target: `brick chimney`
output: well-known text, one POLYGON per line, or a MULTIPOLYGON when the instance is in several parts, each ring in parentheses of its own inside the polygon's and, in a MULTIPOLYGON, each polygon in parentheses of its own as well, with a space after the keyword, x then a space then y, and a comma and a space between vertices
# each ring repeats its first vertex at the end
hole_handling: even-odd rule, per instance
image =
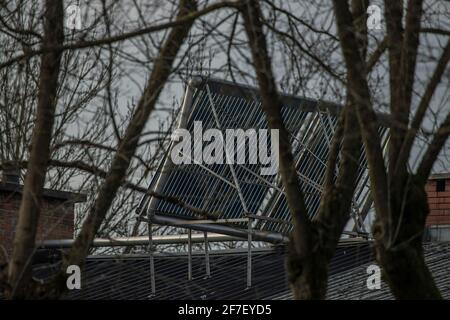
POLYGON ((21 173, 19 169, 11 167, 12 168, 4 169, 2 172, 2 182, 8 183, 19 184, 20 182, 20 173, 21 173))
POLYGON ((450 241, 450 173, 446 173, 444 174, 437 174, 431 175, 426 187, 430 212, 427 218, 427 231, 424 239, 431 241, 450 241))
MULTIPOLYGON (((74 226, 74 212, 75 204, 86 201, 86 196, 80 194, 48 189, 44 189, 40 218, 38 226, 37 241, 49 239, 62 239, 73 238, 74 226)), ((20 170, 9 168, 2 171, 0 185, 0 246, 3 246, 9 255, 12 251, 15 230, 18 218, 18 212, 20 205, 23 187, 20 183, 20 170)))

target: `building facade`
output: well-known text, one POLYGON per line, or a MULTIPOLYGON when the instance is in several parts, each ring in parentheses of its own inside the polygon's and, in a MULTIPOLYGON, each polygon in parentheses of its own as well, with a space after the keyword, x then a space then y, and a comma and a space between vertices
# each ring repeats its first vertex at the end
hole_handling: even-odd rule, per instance
POLYGON ((425 237, 427 241, 450 241, 450 173, 444 174, 435 174, 431 176, 426 186, 427 193, 430 212, 427 218, 427 231, 425 237))
MULTIPOLYGON (((62 239, 73 238, 74 226, 74 214, 75 204, 86 200, 85 196, 81 194, 45 189, 43 195, 41 211, 37 234, 37 242, 49 239, 62 239)), ((23 186, 20 182, 19 175, 11 172, 3 172, 0 183, 0 246, 4 249, 0 252, 5 252, 9 255, 12 251, 14 235, 18 219, 18 213, 20 205, 23 186)))

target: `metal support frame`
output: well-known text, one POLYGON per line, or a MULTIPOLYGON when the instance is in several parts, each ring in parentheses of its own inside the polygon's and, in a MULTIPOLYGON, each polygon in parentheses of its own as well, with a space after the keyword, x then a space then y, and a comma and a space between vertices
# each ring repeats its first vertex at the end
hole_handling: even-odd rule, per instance
POLYGON ((192 229, 188 229, 188 281, 191 281, 192 279, 192 229))
POLYGON ((206 277, 209 278, 211 274, 210 269, 209 253, 208 242, 208 233, 206 232, 204 232, 204 243, 205 261, 205 265, 206 277))
MULTIPOLYGON (((225 156, 226 156, 233 179, 234 183, 244 210, 245 212, 249 212, 248 211, 244 197, 242 193, 238 179, 231 160, 227 148, 225 148, 225 156)), ((208 85, 206 85, 206 88, 211 107, 215 120, 217 126, 220 131, 222 131, 222 127, 219 120, 218 116, 210 90, 208 85)), ((223 141, 223 137, 221 134, 222 140, 222 142, 225 143, 225 141, 223 141)))
MULTIPOLYGON (((119 247, 142 246, 148 246, 149 242, 149 238, 147 234, 146 236, 115 238, 95 238, 92 243, 92 247, 119 247)), ((188 240, 187 234, 176 234, 172 235, 152 235, 152 242, 154 246, 161 245, 186 244, 188 240)), ((73 246, 75 239, 60 239, 44 240, 37 243, 37 249, 58 249, 69 248, 73 246)), ((236 241, 242 240, 242 238, 225 235, 217 233, 208 233, 205 231, 207 235, 207 242, 213 242, 236 241)), ((204 242, 205 238, 203 234, 193 234, 191 238, 192 243, 197 243, 204 242)))
MULTIPOLYGON (((247 288, 251 287, 251 280, 252 272, 251 274, 252 262, 251 246, 252 240, 252 228, 251 223, 252 219, 248 217, 248 246, 247 269, 247 288)), ((235 185, 237 191, 242 204, 243 208, 246 213, 249 213, 238 179, 231 160, 226 147, 225 150, 225 155, 229 164, 229 166, 235 185)), ((206 85, 206 89, 216 124, 219 130, 222 131, 221 125, 219 119, 215 106, 211 93, 210 89, 208 85, 206 85)), ((223 136, 221 136, 221 137, 223 141, 223 136)))
MULTIPOLYGON (((148 224, 150 260, 150 271, 151 281, 152 295, 155 295, 156 290, 155 281, 154 261, 153 250, 154 250, 152 238, 152 217, 154 213, 152 209, 155 202, 153 197, 146 203, 148 197, 144 197, 141 202, 140 207, 142 207, 142 210, 147 210, 148 220, 147 222, 148 224)), ((183 127, 192 101, 193 95, 193 91, 190 87, 194 85, 200 80, 196 78, 193 78, 188 85, 188 89, 186 92, 183 102, 182 111, 181 116, 179 120, 179 126, 183 127)), ((159 192, 163 181, 166 179, 166 175, 161 175, 158 179, 156 183, 155 191, 159 192)), ((163 169, 166 165, 171 167, 171 162, 170 157, 166 157, 165 162, 164 160, 163 169)), ((189 240, 191 242, 191 236, 189 240)))
MULTIPOLYGON (((199 219, 183 220, 173 226, 177 227, 179 225, 188 228, 189 225, 194 224, 224 224, 241 223, 245 223, 247 222, 247 218, 233 218, 229 219, 214 219, 216 220, 210 219, 199 219)), ((147 219, 141 218, 141 220, 147 221, 147 219)))
POLYGON ((237 189, 236 185, 235 185, 212 170, 208 168, 201 163, 197 161, 192 157, 180 151, 180 154, 187 158, 188 158, 196 165, 197 165, 215 177, 221 180, 230 186, 235 189, 237 189))
MULTIPOLYGON (((248 231, 244 229, 234 227, 226 225, 218 224, 186 224, 186 220, 174 217, 159 215, 152 215, 152 221, 154 224, 163 225, 175 226, 183 228, 189 228, 200 231, 217 233, 234 237, 238 237, 243 240, 247 239, 248 235, 248 231)), ((273 232, 263 231, 252 229, 252 240, 263 241, 277 244, 282 243, 286 243, 289 241, 288 237, 282 234, 273 232)))
MULTIPOLYGON (((326 167, 326 163, 311 150, 307 144, 306 144, 297 136, 300 131, 298 131, 296 135, 292 135, 293 139, 297 142, 299 146, 303 151, 299 155, 295 161, 296 168, 298 168, 300 163, 303 160, 305 152, 310 155, 322 165, 326 167)), ((317 183, 301 173, 300 171, 296 169, 299 179, 316 190, 320 193, 323 191, 322 186, 317 183)), ((320 130, 321 129, 311 129, 316 126, 311 125, 305 130, 304 135, 308 140, 314 138, 316 130, 320 130)), ((315 115, 311 116, 316 120, 314 120, 315 123, 321 122, 322 124, 320 110, 320 106, 318 106, 316 111, 310 111, 315 115)), ((280 192, 276 195, 276 199, 273 200, 273 203, 277 203, 280 199, 283 193, 284 192, 280 192)), ((271 217, 272 211, 267 212, 267 217, 271 217)), ((266 222, 264 222, 263 225, 264 226, 266 222)))
MULTIPOLYGON (((243 241, 247 240, 248 244, 247 279, 247 287, 250 288, 252 284, 252 241, 266 241, 274 243, 285 243, 289 240, 284 234, 259 230, 252 224, 260 218, 249 212, 235 171, 235 167, 231 161, 227 161, 230 169, 233 181, 229 181, 201 164, 196 163, 206 171, 234 188, 237 192, 243 208, 244 220, 248 223, 247 230, 227 225, 220 221, 198 221, 160 215, 153 211, 158 200, 153 197, 147 196, 142 202, 148 215, 150 260, 151 268, 154 268, 153 254, 154 249, 151 231, 152 224, 176 226, 188 229, 188 254, 189 258, 188 273, 188 279, 192 280, 192 230, 198 230, 203 232, 206 276, 210 275, 208 244, 208 232, 214 232, 231 237, 235 237, 243 241)), ((299 144, 299 148, 303 149, 295 163, 301 162, 304 152, 310 153, 321 165, 327 165, 311 150, 309 140, 317 144, 314 137, 317 130, 312 127, 320 126, 319 130, 323 130, 323 137, 329 142, 330 137, 327 132, 327 123, 333 129, 331 113, 337 117, 340 106, 320 102, 313 107, 304 106, 306 112, 317 112, 306 128, 309 141, 305 141, 294 136, 299 144)), ((190 81, 184 98, 180 120, 178 126, 183 128, 188 120, 192 107, 194 89, 200 89, 204 84, 218 129, 222 131, 214 100, 208 83, 201 78, 195 78, 190 81)), ((307 184, 312 186, 314 190, 321 191, 321 186, 307 177, 299 174, 299 178, 307 184)), ((157 179, 154 188, 156 192, 160 191, 161 186, 167 178, 167 173, 162 173, 157 179)), ((275 197, 280 198, 282 192, 277 183, 271 183, 264 179, 260 179, 280 193, 275 197)), ((162 166, 164 171, 172 166, 171 160, 167 157, 162 166)), ((154 294, 154 270, 151 270, 152 276, 152 291, 154 294)), ((270 220, 272 212, 268 212, 266 219, 261 216, 261 220, 270 220)), ((225 154, 228 160, 230 156, 225 148, 225 154)), ((239 219, 229 219, 238 222, 239 219)), ((257 93, 257 89, 251 92, 257 93)))
POLYGON ((248 221, 248 248, 247 267, 247 289, 251 287, 252 283, 252 253, 251 249, 252 245, 252 220, 249 216, 248 221))
POLYGON ((149 219, 148 224, 148 230, 149 244, 148 246, 149 250, 150 270, 151 291, 151 295, 155 297, 156 291, 155 277, 154 256, 154 249, 152 235, 152 224, 151 219, 149 219))
MULTIPOLYGON (((193 77, 189 82, 187 88, 183 101, 179 120, 178 125, 179 128, 184 128, 191 108, 194 92, 193 88, 203 81, 198 77, 193 77)), ((148 189, 154 188, 155 193, 161 192, 162 185, 167 178, 167 172, 169 172, 173 164, 169 156, 166 156, 161 166, 162 171, 159 177, 158 177, 154 186, 150 185, 148 189)), ((147 211, 152 210, 158 200, 151 196, 147 194, 142 198, 137 210, 141 217, 147 211)), ((169 145, 169 151, 171 147, 173 142, 173 141, 171 141, 169 145)))
MULTIPOLYGON (((322 114, 320 111, 317 111, 319 118, 320 123, 323 130, 323 133, 328 145, 332 144, 331 143, 331 140, 327 133, 325 124, 323 119, 322 114)), ((317 103, 320 104, 320 102, 317 103)))

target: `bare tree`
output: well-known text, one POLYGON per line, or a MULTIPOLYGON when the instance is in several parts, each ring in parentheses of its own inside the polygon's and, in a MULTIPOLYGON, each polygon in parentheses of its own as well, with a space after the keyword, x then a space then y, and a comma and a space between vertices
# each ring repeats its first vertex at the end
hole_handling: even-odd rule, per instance
MULTIPOLYGON (((16 250, 10 264, 8 283, 9 287, 8 296, 12 298, 25 297, 58 297, 65 288, 65 275, 64 268, 69 264, 82 264, 90 249, 91 242, 102 226, 113 220, 114 214, 105 219, 120 187, 129 188, 136 191, 147 192, 145 188, 125 180, 130 164, 135 160, 145 166, 145 162, 134 154, 141 145, 140 139, 148 134, 144 129, 161 92, 171 73, 174 63, 195 19, 214 10, 231 5, 226 2, 214 4, 197 12, 197 3, 193 0, 181 0, 176 7, 178 12, 173 23, 163 23, 159 26, 147 28, 117 36, 91 41, 81 40, 72 45, 63 44, 62 38, 57 44, 50 36, 51 43, 44 43, 40 49, 25 52, 21 59, 29 59, 41 53, 44 62, 51 56, 52 68, 58 60, 55 56, 60 57, 63 52, 111 44, 154 32, 172 28, 165 38, 153 63, 153 67, 142 96, 132 112, 131 118, 122 137, 114 118, 112 120, 118 144, 117 149, 103 145, 93 138, 64 141, 57 141, 55 145, 56 151, 62 147, 81 145, 85 148, 93 147, 111 153, 115 153, 109 170, 105 171, 82 161, 65 161, 50 159, 50 143, 52 135, 53 112, 47 115, 44 131, 38 121, 33 130, 46 137, 45 144, 38 145, 47 145, 48 152, 39 151, 40 166, 36 166, 32 157, 27 161, 15 162, 28 167, 26 181, 35 171, 41 177, 39 185, 35 185, 30 194, 34 196, 41 194, 47 166, 76 169, 93 175, 103 179, 91 210, 84 221, 74 246, 65 257, 62 271, 53 281, 43 286, 33 281, 29 272, 31 259, 34 248, 34 237, 37 224, 37 216, 30 221, 24 218, 30 214, 29 205, 35 212, 39 207, 39 203, 34 201, 34 197, 22 199, 21 219, 17 230, 27 228, 25 236, 30 238, 25 242, 22 233, 17 233, 16 242, 18 247, 27 249, 26 253, 16 250)), ((42 98, 54 102, 58 85, 57 72, 55 78, 39 85, 39 91, 46 90, 42 98), (52 84, 54 92, 49 92, 47 87, 52 84)), ((46 28, 46 32, 62 32, 62 2, 58 13, 46 10, 57 16, 60 28, 46 28)), ((195 211, 196 209, 172 197, 153 194, 195 211)), ((114 103, 110 89, 111 81, 107 81, 107 101, 110 106, 114 103)), ((2 68, 7 68, 20 60, 13 58, 2 64, 2 68)), ((37 118, 42 117, 39 113, 41 109, 38 105, 37 118)), ((48 72, 48 68, 41 68, 42 72, 48 72)), ((47 109, 55 105, 46 104, 47 109)), ((50 7, 54 8, 53 4, 47 3, 50 7)), ((33 139, 34 150, 36 145, 33 139)), ((27 189, 27 181, 24 188, 27 189)))
MULTIPOLYGON (((280 174, 294 224, 287 265, 290 283, 296 298, 321 299, 326 297, 328 264, 349 219, 363 144, 370 169, 371 184, 377 219, 375 231, 378 258, 396 297, 439 297, 438 293, 426 268, 421 251, 421 235, 428 210, 423 186, 449 134, 450 115, 436 127, 424 131, 421 126, 426 118, 440 116, 432 109, 434 93, 446 71, 450 51, 448 43, 435 61, 436 49, 420 50, 421 36, 432 35, 447 39, 449 32, 443 28, 421 27, 420 20, 429 19, 428 5, 422 10, 422 1, 408 1, 403 28, 403 2, 386 2, 387 33, 374 36, 368 32, 366 23, 369 1, 335 2, 334 12, 331 3, 313 0, 299 2, 253 0, 205 2, 186 0, 149 3, 145 0, 121 1, 84 1, 92 17, 86 27, 79 31, 65 30, 65 40, 57 37, 58 28, 40 28, 40 5, 36 2, 19 1, 16 5, 0 2, 0 41, 5 49, 0 61, 0 119, 5 125, 0 128, 0 169, 11 167, 26 169, 25 188, 13 257, 10 261, 8 279, 9 297, 58 297, 64 290, 64 268, 70 264, 82 265, 95 237, 142 235, 146 230, 134 213, 140 195, 148 192, 144 182, 154 173, 166 149, 168 137, 176 122, 175 101, 170 89, 181 93, 181 84, 193 74, 214 75, 259 86, 263 106, 270 128, 280 129, 280 174), (343 105, 329 151, 320 209, 311 221, 303 199, 302 185, 297 177, 288 133, 281 118, 281 92, 335 100, 343 105), (65 254, 62 272, 50 283, 41 286, 30 278, 30 260, 34 254, 40 195, 44 184, 53 188, 67 188, 88 194, 88 202, 78 209, 76 220, 76 245, 65 254), (386 166, 376 112, 390 109, 391 138, 386 166), (415 66, 422 61, 435 62, 435 68, 421 88, 415 66), (419 165, 409 168, 414 149, 419 144, 429 146, 419 165), (385 73, 389 76, 390 97, 386 100, 385 73), (43 74, 52 75, 44 83, 43 74), (333 26, 336 18, 339 33, 333 26), (402 261, 415 262, 407 266, 402 261)), ((169 195, 151 193, 150 195, 178 205, 202 217, 211 218, 211 214, 169 195)), ((180 232, 174 228, 161 227, 157 232, 165 233, 180 232)), ((62 25, 63 12, 52 23, 62 25)), ((53 8, 62 1, 46 1, 53 8)))
MULTIPOLYGON (((308 220, 300 185, 296 178, 288 136, 283 124, 280 112, 281 104, 275 83, 263 28, 265 26, 289 41, 311 59, 315 60, 330 76, 340 77, 320 59, 300 47, 304 39, 298 40, 291 34, 274 29, 263 16, 258 1, 247 1, 241 7, 263 105, 270 127, 280 129, 280 170, 291 214, 295 223, 287 267, 295 297, 305 299, 324 298, 326 293, 327 265, 332 255, 349 215, 361 142, 361 138, 354 129, 360 126, 369 165, 372 190, 378 222, 373 230, 377 240, 377 255, 395 296, 399 298, 413 298, 440 297, 423 259, 421 241, 428 209, 424 186, 433 165, 448 136, 448 116, 436 131, 416 173, 408 171, 413 144, 425 114, 429 110, 432 96, 446 68, 449 56, 447 43, 419 103, 409 128, 416 59, 418 52, 422 2, 409 1, 406 17, 406 26, 404 32, 401 25, 403 5, 399 2, 390 2, 386 4, 387 35, 367 59, 366 55, 369 41, 366 26, 368 1, 351 1, 351 10, 348 4, 335 1, 334 6, 338 24, 339 38, 347 68, 347 79, 342 81, 347 89, 347 97, 333 141, 327 165, 328 169, 319 213, 313 222, 308 220), (374 94, 368 83, 370 72, 382 56, 387 47, 389 54, 390 91, 391 95, 390 122, 389 169, 384 169, 384 159, 379 130, 379 120, 370 102, 374 94), (338 154, 341 158, 336 179, 334 175, 338 154), (353 37, 349 45, 350 33, 353 37)), ((268 4, 277 11, 283 10, 268 4)))
MULTIPOLYGON (((293 221, 295 226, 292 237, 287 265, 290 283, 296 298, 301 299, 324 299, 326 294, 328 275, 328 264, 334 253, 337 244, 348 220, 353 195, 356 185, 358 162, 361 146, 361 139, 359 133, 354 131, 356 120, 353 110, 353 103, 350 97, 342 113, 337 132, 334 137, 333 143, 328 162, 328 168, 325 185, 325 189, 318 215, 314 221, 309 220, 304 198, 293 161, 293 157, 288 133, 283 123, 281 115, 281 103, 272 72, 271 60, 267 53, 266 42, 262 28, 262 13, 257 1, 246 1, 241 8, 252 54, 261 94, 263 108, 267 116, 270 128, 280 130, 280 143, 279 148, 280 172, 293 221), (342 157, 339 166, 338 176, 335 180, 335 171, 339 152, 342 157), (342 138, 342 149, 339 150, 342 138)), ((366 13, 363 5, 357 12, 360 16, 366 13)))
POLYGON ((385 277, 395 297, 401 299, 435 299, 441 296, 425 263, 423 254, 422 241, 426 218, 429 212, 428 204, 424 187, 433 165, 450 133, 450 111, 436 131, 416 171, 412 172, 408 166, 414 140, 424 118, 425 113, 430 107, 430 101, 445 70, 450 56, 450 40, 445 46, 415 111, 412 105, 413 89, 416 76, 416 65, 419 49, 423 1, 410 0, 407 4, 405 13, 403 1, 385 1, 385 14, 387 29, 387 45, 389 56, 390 111, 392 123, 390 130, 388 165, 385 165, 367 78, 367 65, 358 53, 360 48, 357 39, 357 33, 353 26, 353 18, 347 3, 343 1, 333 1, 339 36, 347 70, 350 94, 354 97, 360 127, 368 160, 372 190, 377 216, 374 232, 376 243, 377 258, 382 266, 385 277), (401 23, 405 14, 405 27, 401 23))

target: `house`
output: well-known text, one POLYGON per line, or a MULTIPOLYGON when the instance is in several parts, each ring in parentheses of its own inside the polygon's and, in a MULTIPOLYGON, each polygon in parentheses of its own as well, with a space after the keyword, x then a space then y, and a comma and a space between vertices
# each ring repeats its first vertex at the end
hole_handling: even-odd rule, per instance
MULTIPOLYGON (((49 189, 44 189, 42 202, 42 206, 37 233, 37 243, 49 239, 56 239, 73 238, 74 226, 74 216, 75 204, 86 201, 86 196, 81 194, 49 189)), ((9 254, 12 252, 15 229, 18 219, 18 212, 20 205, 23 186, 20 182, 20 171, 16 170, 3 170, 0 184, 0 246, 9 254)))

